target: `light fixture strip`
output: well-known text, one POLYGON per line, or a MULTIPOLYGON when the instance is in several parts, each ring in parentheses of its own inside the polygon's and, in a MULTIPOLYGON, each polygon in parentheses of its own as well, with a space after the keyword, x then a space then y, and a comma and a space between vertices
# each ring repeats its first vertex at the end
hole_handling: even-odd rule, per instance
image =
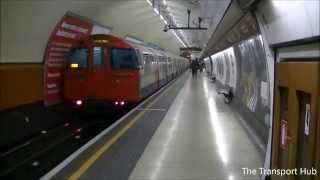
POLYGON ((159 15, 159 10, 156 8, 154 8, 154 12, 158 15, 159 15))
MULTIPOLYGON (((161 20, 167 25, 168 23, 163 16, 162 16, 157 8, 153 8, 154 12, 158 15, 159 15, 161 20)), ((172 32, 181 44, 185 47, 187 47, 185 43, 182 40, 177 34, 174 30, 172 32)), ((151 1, 152 0, 146 0, 148 4, 152 7, 153 7, 153 5, 151 1)), ((171 15, 173 20, 174 22, 175 20, 175 19, 171 12, 168 10, 169 15, 171 15)), ((163 0, 163 4, 166 5, 167 5, 167 4, 166 0, 163 0)))
POLYGON ((146 0, 150 6, 152 6, 152 2, 150 0, 146 0))
POLYGON ((186 45, 180 38, 176 33, 175 31, 172 31, 175 36, 184 47, 186 47, 186 45))

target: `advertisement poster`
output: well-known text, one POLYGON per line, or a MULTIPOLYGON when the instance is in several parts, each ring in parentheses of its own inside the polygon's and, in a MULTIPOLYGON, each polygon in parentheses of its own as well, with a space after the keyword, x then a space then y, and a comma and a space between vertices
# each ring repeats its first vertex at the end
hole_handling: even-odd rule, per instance
POLYGON ((306 108, 305 119, 305 131, 304 129, 305 135, 309 135, 310 127, 310 121, 311 111, 310 104, 306 104, 306 108))
POLYGON ((280 138, 280 145, 283 150, 288 150, 289 146, 289 142, 291 139, 290 134, 289 136, 288 123, 286 120, 281 120, 281 124, 280 129, 281 127, 280 138))

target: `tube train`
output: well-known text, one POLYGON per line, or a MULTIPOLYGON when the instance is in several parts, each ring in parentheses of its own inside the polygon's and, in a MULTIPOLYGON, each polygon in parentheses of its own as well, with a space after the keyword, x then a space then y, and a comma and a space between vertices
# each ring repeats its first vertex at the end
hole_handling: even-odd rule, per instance
POLYGON ((65 100, 79 106, 87 104, 102 102, 108 104, 112 104, 116 106, 124 106, 127 104, 136 103, 151 94, 186 70, 189 65, 189 61, 184 58, 176 56, 174 54, 153 48, 140 44, 129 42, 111 35, 92 35, 82 41, 80 46, 72 49, 66 56, 67 67, 64 73, 64 96, 65 100))

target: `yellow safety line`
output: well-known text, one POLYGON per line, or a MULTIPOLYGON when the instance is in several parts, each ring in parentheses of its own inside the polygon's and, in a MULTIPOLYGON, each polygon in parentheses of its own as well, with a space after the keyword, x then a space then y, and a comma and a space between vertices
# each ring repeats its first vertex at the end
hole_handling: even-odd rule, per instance
MULTIPOLYGON (((80 178, 94 163, 95 161, 99 159, 99 157, 113 145, 125 132, 129 129, 144 115, 146 111, 140 111, 131 121, 118 132, 108 141, 100 148, 88 159, 81 165, 81 167, 76 170, 68 179, 69 180, 76 180, 80 178)), ((169 88, 164 91, 147 106, 146 109, 150 108, 153 104, 154 104, 165 94, 173 87, 171 85, 169 88)))

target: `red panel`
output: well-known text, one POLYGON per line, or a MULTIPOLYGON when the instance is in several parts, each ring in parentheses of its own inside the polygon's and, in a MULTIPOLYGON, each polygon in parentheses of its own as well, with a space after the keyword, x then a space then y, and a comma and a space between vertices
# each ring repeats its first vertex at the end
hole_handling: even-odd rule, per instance
POLYGON ((87 70, 79 70, 75 71, 71 70, 68 70, 65 74, 65 83, 63 89, 64 87, 64 96, 69 100, 83 100, 87 97, 88 91, 88 84, 87 86, 88 81, 87 76, 88 78, 88 74, 87 70))
POLYGON ((64 66, 65 58, 64 60, 65 54, 69 52, 70 48, 77 46, 80 40, 90 35, 93 27, 92 23, 74 17, 67 14, 62 19, 56 26, 55 29, 52 33, 47 46, 44 58, 44 101, 45 105, 49 105, 61 102, 62 100, 62 96, 63 88, 62 84, 63 80, 63 72, 65 68, 64 66))

